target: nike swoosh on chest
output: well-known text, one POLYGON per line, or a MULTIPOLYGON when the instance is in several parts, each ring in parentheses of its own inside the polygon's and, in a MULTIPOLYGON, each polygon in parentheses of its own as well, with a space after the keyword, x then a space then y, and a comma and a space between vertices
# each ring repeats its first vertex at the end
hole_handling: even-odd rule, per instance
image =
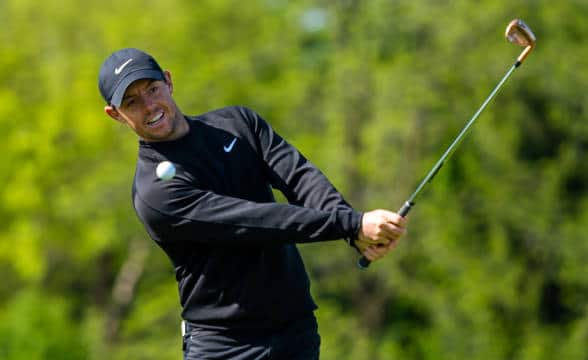
POLYGON ((237 141, 237 137, 234 137, 232 141, 227 145, 224 146, 223 149, 226 153, 228 153, 232 151, 237 141))

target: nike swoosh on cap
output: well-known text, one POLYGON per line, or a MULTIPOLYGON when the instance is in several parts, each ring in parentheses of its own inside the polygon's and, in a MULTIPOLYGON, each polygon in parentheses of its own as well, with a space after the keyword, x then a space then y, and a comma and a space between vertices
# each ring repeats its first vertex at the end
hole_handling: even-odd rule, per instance
POLYGON ((117 75, 121 73, 122 71, 133 59, 131 58, 124 63, 118 67, 115 68, 114 73, 117 75))

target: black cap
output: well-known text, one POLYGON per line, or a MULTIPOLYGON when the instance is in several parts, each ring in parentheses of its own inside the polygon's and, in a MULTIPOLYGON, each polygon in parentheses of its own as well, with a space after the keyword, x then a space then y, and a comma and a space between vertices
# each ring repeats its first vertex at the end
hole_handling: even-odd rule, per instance
POLYGON ((152 56, 140 50, 132 48, 126 48, 117 51, 110 55, 104 62, 100 70, 99 79, 99 88, 102 96, 108 104, 119 107, 121 103, 126 90, 135 80, 146 79, 165 80, 164 75, 161 68, 152 56))

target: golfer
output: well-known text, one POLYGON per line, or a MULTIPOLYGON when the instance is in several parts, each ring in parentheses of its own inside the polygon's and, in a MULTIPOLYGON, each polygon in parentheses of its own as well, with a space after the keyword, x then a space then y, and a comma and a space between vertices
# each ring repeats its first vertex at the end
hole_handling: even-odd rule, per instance
POLYGON ((309 292, 309 280, 296 244, 343 239, 372 261, 378 260, 393 248, 405 232, 405 219, 393 212, 378 210, 362 213, 353 209, 322 173, 295 148, 278 135, 260 115, 245 107, 229 107, 196 116, 183 115, 174 100, 171 73, 162 70, 154 58, 140 50, 127 48, 115 52, 107 58, 100 69, 99 88, 106 103, 104 110, 111 118, 130 127, 139 137, 139 151, 132 191, 133 206, 152 239, 162 248, 173 264, 178 284, 185 334, 183 339, 184 359, 318 359, 320 343, 314 312, 317 308, 309 292), (156 166, 164 160, 173 163, 176 169, 175 177, 166 180, 156 177, 156 166), (282 191, 289 204, 275 202, 272 189, 282 191))

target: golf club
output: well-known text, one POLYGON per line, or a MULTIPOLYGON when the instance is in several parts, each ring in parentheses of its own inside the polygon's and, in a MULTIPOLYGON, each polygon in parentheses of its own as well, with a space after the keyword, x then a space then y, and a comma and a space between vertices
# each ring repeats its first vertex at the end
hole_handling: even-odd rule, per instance
MULTIPOLYGON (((512 43, 525 48, 519 56, 516 61, 496 86, 477 111, 462 129, 453 142, 426 176, 408 199, 402 206, 397 213, 403 217, 407 215, 415 203, 414 201, 425 185, 432 181, 434 177, 462 140, 465 135, 474 122, 510 76, 514 70, 520 66, 533 48, 535 47, 536 38, 530 28, 520 19, 514 19, 508 25, 505 32, 506 39, 512 43)), ((368 268, 371 262, 363 255, 358 262, 358 268, 363 269, 368 268)))

